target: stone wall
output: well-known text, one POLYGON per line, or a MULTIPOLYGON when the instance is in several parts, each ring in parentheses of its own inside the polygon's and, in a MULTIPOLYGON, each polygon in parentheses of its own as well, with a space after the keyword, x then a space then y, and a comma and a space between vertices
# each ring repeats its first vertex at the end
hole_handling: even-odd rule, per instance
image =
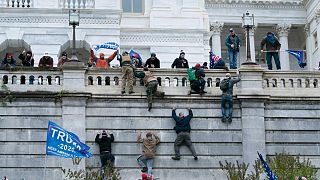
MULTIPOLYGON (((141 145, 136 143, 136 134, 140 131, 145 132, 149 130, 155 131, 160 137, 162 142, 157 150, 157 155, 154 166, 154 173, 161 179, 228 179, 219 166, 219 161, 237 161, 251 163, 257 159, 257 151, 270 156, 284 151, 310 159, 319 169, 318 133, 318 119, 320 115, 318 85, 320 78, 320 73, 306 72, 278 72, 264 71, 257 66, 242 66, 240 70, 240 76, 242 80, 235 88, 234 118, 231 124, 221 123, 220 106, 220 91, 217 85, 224 75, 224 71, 206 71, 207 89, 208 93, 204 96, 192 95, 187 95, 189 87, 188 82, 184 81, 187 73, 183 70, 170 70, 162 69, 155 71, 156 76, 161 78, 161 85, 159 89, 165 91, 167 95, 164 99, 155 99, 154 108, 148 113, 144 87, 137 82, 134 95, 120 95, 119 86, 121 82, 117 77, 121 77, 120 70, 114 69, 104 71, 96 69, 86 69, 67 66, 62 71, 55 69, 49 71, 33 69, 0 70, 0 78, 1 86, 4 82, 16 98, 14 102, 0 106, 0 142, 2 149, 0 156, 0 176, 6 175, 10 180, 31 179, 42 179, 44 174, 46 131, 48 120, 53 121, 76 134, 89 145, 94 156, 81 162, 79 166, 72 166, 71 160, 48 156, 45 170, 47 179, 62 179, 62 168, 80 169, 86 167, 100 167, 98 147, 93 141, 97 132, 103 129, 112 130, 115 136, 113 151, 116 157, 115 165, 120 169, 122 179, 131 180, 139 178, 140 170, 136 162, 136 158, 141 152, 141 145), (182 147, 181 151, 184 157, 179 161, 170 160, 174 153, 173 145, 176 135, 173 129, 174 123, 171 117, 171 110, 173 106, 178 108, 177 112, 184 111, 189 107, 193 109, 194 117, 191 123, 192 129, 191 136, 200 159, 195 162, 186 147, 182 147), (46 79, 50 76, 60 78, 60 83, 50 82, 46 79), (36 80, 33 85, 28 84, 28 78, 32 75, 36 80), (27 79, 26 84, 22 84, 21 75, 27 79), (7 75, 8 81, 3 81, 7 75), (16 77, 15 81, 11 80, 16 77)), ((232 75, 236 77, 236 71, 231 71, 232 75)))

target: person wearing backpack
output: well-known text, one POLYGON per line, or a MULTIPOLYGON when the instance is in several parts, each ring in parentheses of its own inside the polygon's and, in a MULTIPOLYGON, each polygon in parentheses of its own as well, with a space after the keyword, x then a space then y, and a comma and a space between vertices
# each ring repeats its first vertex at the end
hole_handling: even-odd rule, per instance
POLYGON ((279 59, 279 52, 281 45, 279 42, 278 38, 272 32, 268 32, 266 37, 262 39, 261 44, 261 52, 265 52, 264 51, 263 49, 266 44, 266 55, 267 65, 269 70, 272 70, 272 64, 271 60, 273 56, 276 66, 277 70, 280 70, 281 68, 280 62, 279 59))
POLYGON ((199 93, 202 94, 207 92, 205 91, 204 90, 206 81, 204 79, 205 75, 204 71, 199 63, 198 62, 195 66, 187 70, 188 74, 188 78, 190 82, 191 88, 191 90, 196 91, 194 92, 199 93))
POLYGON ((222 113, 222 122, 227 122, 231 123, 232 121, 233 103, 233 88, 234 84, 235 84, 241 80, 239 77, 234 79, 233 80, 230 73, 226 73, 226 78, 222 80, 220 84, 220 88, 222 91, 221 109, 222 113))

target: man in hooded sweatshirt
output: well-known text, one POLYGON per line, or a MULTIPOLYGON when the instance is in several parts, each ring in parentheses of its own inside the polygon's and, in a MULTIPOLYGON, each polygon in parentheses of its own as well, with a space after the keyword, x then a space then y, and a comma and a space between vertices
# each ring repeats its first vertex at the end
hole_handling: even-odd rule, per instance
POLYGON ((195 149, 193 145, 190 137, 190 133, 191 129, 190 122, 193 116, 192 110, 189 108, 188 107, 189 115, 187 116, 183 116, 185 115, 181 112, 180 112, 178 117, 176 114, 176 108, 173 108, 172 111, 172 118, 175 120, 176 124, 174 128, 177 134, 177 137, 174 143, 175 156, 171 158, 174 160, 180 160, 180 146, 184 144, 189 148, 192 153, 193 157, 194 155, 194 160, 198 160, 198 158, 196 154, 195 149))
POLYGON ((262 39, 261 44, 261 52, 265 52, 263 50, 264 45, 266 45, 266 58, 269 71, 270 70, 272 70, 272 63, 271 61, 273 56, 276 66, 277 70, 280 70, 281 68, 280 62, 279 59, 279 52, 281 45, 279 42, 278 38, 271 32, 268 32, 266 37, 262 39))
POLYGON ((152 170, 155 154, 157 145, 160 143, 160 139, 158 136, 151 132, 149 132, 145 135, 147 136, 144 138, 141 137, 141 133, 138 133, 138 140, 137 138, 138 143, 143 143, 143 149, 142 153, 137 159, 137 161, 142 168, 144 168, 140 171, 145 172, 147 172, 148 176, 151 177, 152 177, 152 170))

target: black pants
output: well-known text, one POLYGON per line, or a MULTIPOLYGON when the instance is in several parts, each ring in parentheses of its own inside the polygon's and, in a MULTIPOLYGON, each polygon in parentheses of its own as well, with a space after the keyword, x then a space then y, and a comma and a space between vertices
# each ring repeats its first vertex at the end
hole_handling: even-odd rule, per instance
POLYGON ((108 161, 109 161, 113 162, 111 163, 114 164, 115 158, 110 152, 106 153, 102 152, 100 155, 101 163, 102 167, 106 166, 108 165, 108 161))

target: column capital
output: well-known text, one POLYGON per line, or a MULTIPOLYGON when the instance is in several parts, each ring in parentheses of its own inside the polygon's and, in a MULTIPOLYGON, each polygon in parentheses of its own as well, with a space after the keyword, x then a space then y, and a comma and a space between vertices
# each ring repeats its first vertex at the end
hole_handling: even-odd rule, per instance
POLYGON ((314 12, 316 12, 314 18, 318 24, 319 22, 320 24, 320 8, 319 8, 314 12))
POLYGON ((283 23, 279 24, 276 25, 276 29, 280 37, 287 36, 288 36, 289 30, 290 32, 291 24, 283 23))
POLYGON ((214 33, 215 34, 220 34, 223 28, 224 24, 225 23, 221 22, 215 21, 217 22, 210 22, 210 31, 214 33))

